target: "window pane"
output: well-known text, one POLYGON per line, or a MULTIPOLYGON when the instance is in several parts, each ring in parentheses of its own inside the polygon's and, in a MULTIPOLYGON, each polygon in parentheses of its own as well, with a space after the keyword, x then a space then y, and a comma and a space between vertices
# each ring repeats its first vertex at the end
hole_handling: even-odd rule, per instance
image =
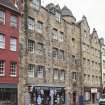
POLYGON ((39 21, 38 21, 36 25, 36 30, 40 33, 42 33, 43 29, 43 23, 39 21))
POLYGON ((58 40, 61 42, 63 42, 64 38, 64 36, 63 32, 60 32, 59 35, 58 40))
POLYGON ((16 72, 17 66, 16 62, 12 62, 10 66, 10 75, 12 76, 16 76, 16 72))
POLYGON ((0 76, 4 76, 5 66, 5 62, 2 60, 0 60, 0 76))
POLYGON ((54 28, 52 32, 52 38, 57 40, 58 38, 58 36, 57 29, 54 28))
POLYGON ((52 56, 55 58, 59 57, 58 56, 58 49, 57 48, 53 48, 52 52, 52 56))
POLYGON ((32 0, 32 7, 38 10, 39 10, 40 6, 40 0, 32 0))
POLYGON ((15 16, 11 16, 10 22, 11 26, 16 27, 17 27, 17 17, 15 16))
POLYGON ((54 69, 54 79, 59 79, 59 73, 57 69, 54 69))
POLYGON ((0 11, 0 22, 5 22, 5 12, 1 10, 0 11))
POLYGON ((64 50, 60 50, 59 53, 59 59, 65 60, 64 59, 64 50))
POLYGON ((59 23, 61 19, 61 14, 57 12, 56 13, 56 19, 59 23))
POLYGON ((41 43, 38 43, 37 45, 37 49, 39 54, 43 54, 44 50, 43 46, 45 46, 41 43))
POLYGON ((12 51, 16 51, 16 39, 15 38, 11 38, 10 41, 10 50, 12 51))
POLYGON ((61 70, 60 73, 60 80, 65 80, 65 74, 64 70, 61 70))
POLYGON ((39 78, 43 78, 44 77, 44 73, 45 67, 43 66, 38 65, 37 68, 37 77, 39 78))
POLYGON ((34 52, 35 48, 35 42, 32 40, 28 40, 28 51, 30 52, 34 52))
POLYGON ((0 35, 0 48, 5 48, 5 36, 1 34, 0 35))
POLYGON ((35 65, 33 64, 29 64, 28 69, 28 77, 34 77, 35 65))
POLYGON ((33 18, 29 17, 28 20, 28 29, 33 30, 34 30, 35 20, 33 18))

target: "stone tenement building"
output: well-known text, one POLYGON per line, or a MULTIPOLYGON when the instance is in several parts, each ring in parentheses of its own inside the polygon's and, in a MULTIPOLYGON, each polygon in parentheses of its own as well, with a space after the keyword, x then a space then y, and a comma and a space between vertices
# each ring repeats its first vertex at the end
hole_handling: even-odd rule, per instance
POLYGON ((59 5, 55 5, 51 3, 44 7, 41 6, 41 0, 24 0, 24 9, 21 21, 22 25, 21 24, 20 37, 20 70, 19 93, 19 105, 24 105, 24 102, 31 103, 31 104, 36 103, 41 99, 42 105, 48 102, 52 105, 57 102, 61 105, 66 105, 79 104, 79 96, 84 95, 86 102, 95 103, 96 99, 97 99, 100 92, 101 76, 100 50, 100 42, 96 30, 94 29, 92 34, 90 34, 90 30, 85 16, 84 15, 81 21, 77 22, 71 11, 65 6, 61 10, 59 5), (50 97, 50 101, 48 100, 50 97))
POLYGON ((88 23, 86 19, 86 17, 83 17, 82 21, 78 22, 78 23, 80 26, 80 31, 81 29, 80 33, 81 43, 80 41, 81 45, 81 60, 82 62, 81 69, 83 77, 83 79, 84 93, 85 101, 89 103, 96 103, 97 99, 99 99, 99 98, 101 91, 102 87, 100 86, 102 86, 101 81, 101 47, 102 39, 99 39, 98 36, 97 32, 94 27, 92 34, 90 34, 90 29, 88 23))

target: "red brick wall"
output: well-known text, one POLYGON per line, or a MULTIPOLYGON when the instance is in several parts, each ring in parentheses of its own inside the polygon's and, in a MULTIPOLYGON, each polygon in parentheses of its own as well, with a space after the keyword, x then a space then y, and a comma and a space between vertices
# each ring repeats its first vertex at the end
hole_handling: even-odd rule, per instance
MULTIPOLYGON (((17 21, 18 25, 17 23, 17 28, 14 28, 10 26, 10 17, 12 13, 13 15, 13 11, 7 10, 6 8, 5 13, 5 24, 1 25, 3 24, 0 24, 0 33, 3 33, 5 36, 5 49, 0 49, 0 60, 5 60, 5 76, 0 76, 0 83, 18 83, 19 71, 19 17, 17 14, 17 21), (13 61, 17 62, 17 76, 15 77, 11 77, 10 74, 10 62, 13 61), (11 36, 15 37, 17 40, 17 51, 13 52, 14 51, 10 51, 10 38, 11 36)), ((14 13, 15 15, 15 12, 14 13)))

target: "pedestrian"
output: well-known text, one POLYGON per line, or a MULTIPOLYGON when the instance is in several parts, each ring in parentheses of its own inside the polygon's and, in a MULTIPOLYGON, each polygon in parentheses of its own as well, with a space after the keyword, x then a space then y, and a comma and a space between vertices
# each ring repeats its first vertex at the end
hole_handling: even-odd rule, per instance
POLYGON ((42 102, 41 97, 39 94, 37 100, 37 105, 41 105, 42 102))

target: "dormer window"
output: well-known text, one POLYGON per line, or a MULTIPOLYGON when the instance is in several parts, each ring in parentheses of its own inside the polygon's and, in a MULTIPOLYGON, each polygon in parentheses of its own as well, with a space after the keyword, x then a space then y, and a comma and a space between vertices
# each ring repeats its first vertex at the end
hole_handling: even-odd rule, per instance
POLYGON ((32 8, 37 9, 35 10, 39 10, 40 9, 41 1, 39 0, 32 0, 32 8))
POLYGON ((61 14, 58 12, 56 12, 55 15, 56 17, 56 21, 60 22, 61 20, 61 14))

